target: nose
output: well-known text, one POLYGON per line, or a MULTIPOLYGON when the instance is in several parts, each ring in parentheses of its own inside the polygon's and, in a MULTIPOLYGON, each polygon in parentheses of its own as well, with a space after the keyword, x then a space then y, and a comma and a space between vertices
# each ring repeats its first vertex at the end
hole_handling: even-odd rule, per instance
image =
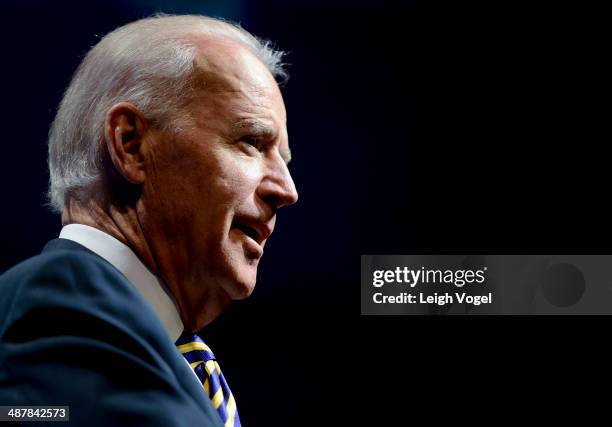
POLYGON ((275 210, 280 208, 286 206, 296 203, 298 199, 298 193, 286 163, 280 156, 278 156, 268 161, 266 174, 259 185, 257 192, 259 197, 275 210))

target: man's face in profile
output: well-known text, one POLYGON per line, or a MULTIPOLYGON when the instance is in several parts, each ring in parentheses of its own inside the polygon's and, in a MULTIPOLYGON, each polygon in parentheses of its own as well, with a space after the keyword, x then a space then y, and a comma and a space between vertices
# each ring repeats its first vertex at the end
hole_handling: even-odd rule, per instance
POLYGON ((180 299, 196 305, 203 299, 239 299, 250 295, 255 285, 257 269, 267 239, 274 228, 277 208, 297 201, 297 192, 287 167, 289 152, 284 103, 276 83, 266 67, 247 50, 231 41, 209 40, 200 47, 207 60, 199 65, 203 71, 196 88, 196 95, 187 110, 190 126, 178 133, 160 132, 149 153, 149 164, 153 166, 148 171, 142 198, 146 206, 145 223, 151 226, 148 232, 158 253, 164 253, 170 261, 163 274, 181 284, 180 299))

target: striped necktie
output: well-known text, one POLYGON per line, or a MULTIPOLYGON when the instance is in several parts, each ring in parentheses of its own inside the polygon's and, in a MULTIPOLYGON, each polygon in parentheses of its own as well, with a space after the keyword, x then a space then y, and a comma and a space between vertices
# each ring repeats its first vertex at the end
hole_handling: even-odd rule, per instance
POLYGON ((241 425, 236 406, 235 400, 222 373, 214 355, 211 350, 198 335, 185 331, 179 338, 176 343, 178 349, 186 359, 202 383, 204 389, 210 398, 225 427, 240 427, 241 425))

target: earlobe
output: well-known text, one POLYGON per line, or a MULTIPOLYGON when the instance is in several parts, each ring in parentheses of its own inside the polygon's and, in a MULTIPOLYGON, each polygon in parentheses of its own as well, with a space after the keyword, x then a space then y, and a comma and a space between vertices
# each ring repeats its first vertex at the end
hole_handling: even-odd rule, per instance
POLYGON ((106 144, 108 152, 114 166, 121 175, 128 181, 134 184, 142 184, 146 178, 145 167, 145 158, 146 143, 145 134, 147 129, 146 122, 141 112, 131 103, 123 102, 113 106, 109 111, 107 115, 106 128, 106 144))

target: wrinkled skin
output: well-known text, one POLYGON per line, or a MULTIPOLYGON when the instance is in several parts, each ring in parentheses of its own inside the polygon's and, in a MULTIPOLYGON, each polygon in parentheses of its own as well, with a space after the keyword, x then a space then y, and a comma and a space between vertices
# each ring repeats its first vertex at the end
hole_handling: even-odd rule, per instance
POLYGON ((276 82, 264 65, 246 49, 232 41, 209 38, 198 40, 198 75, 195 93, 185 112, 189 125, 179 131, 165 131, 151 125, 138 109, 130 103, 116 104, 107 115, 107 146, 112 164, 123 178, 141 189, 139 196, 132 205, 118 207, 102 196, 84 201, 70 200, 63 215, 64 224, 76 222, 94 226, 112 235, 130 246, 149 268, 163 279, 175 298, 184 324, 195 332, 214 319, 231 300, 250 296, 256 282, 257 269, 267 239, 273 231, 278 208, 297 202, 297 192, 287 166, 290 157, 284 103, 276 82))

